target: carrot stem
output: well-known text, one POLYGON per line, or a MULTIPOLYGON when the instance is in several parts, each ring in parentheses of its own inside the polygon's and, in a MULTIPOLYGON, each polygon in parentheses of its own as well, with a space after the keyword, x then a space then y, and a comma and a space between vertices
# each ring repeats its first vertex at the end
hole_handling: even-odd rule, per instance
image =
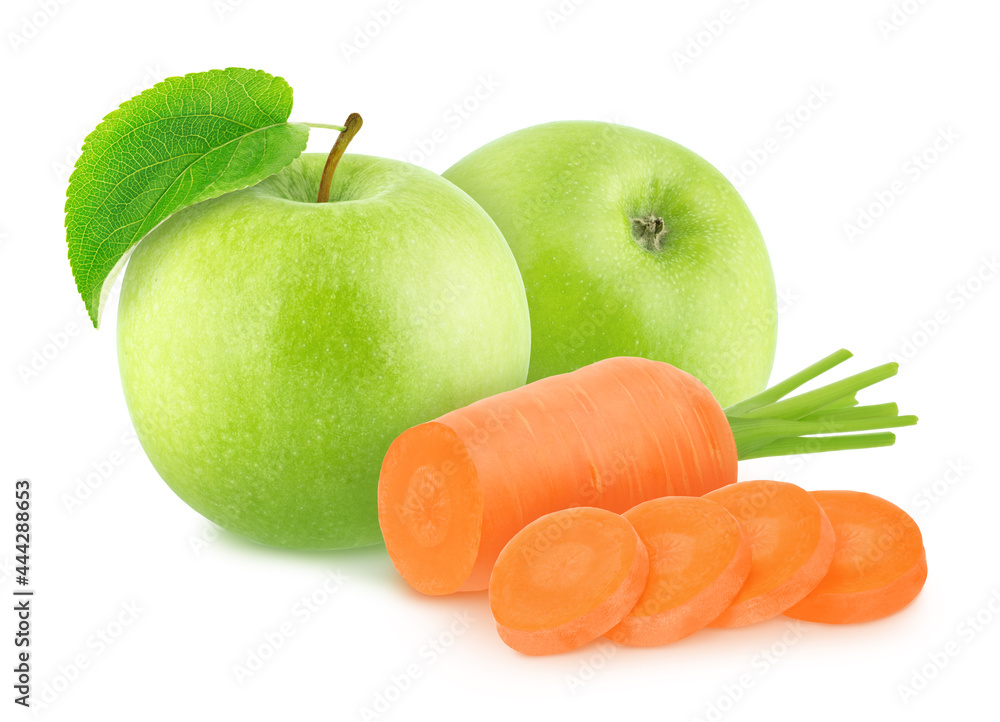
POLYGON ((778 439, 808 437, 818 434, 825 434, 867 431, 913 425, 917 423, 917 416, 882 416, 878 417, 837 420, 811 421, 784 421, 768 419, 731 420, 732 427, 737 440, 737 454, 740 459, 747 458, 744 453, 759 449, 778 439))
POLYGON ((772 438, 861 431, 870 431, 879 429, 913 425, 917 423, 917 416, 882 415, 878 416, 854 418, 827 418, 819 420, 794 420, 788 421, 772 419, 731 419, 731 426, 735 432, 739 429, 740 435, 750 439, 755 433, 772 438))
POLYGON ((822 412, 831 411, 858 406, 858 401, 855 395, 852 395, 844 397, 824 407, 819 411, 822 412))
POLYGON ((754 410, 740 416, 747 418, 771 418, 796 419, 823 408, 846 395, 855 393, 861 389, 875 384, 896 374, 898 370, 898 363, 893 362, 867 370, 815 390, 803 393, 754 410))
POLYGON ((737 446, 738 459, 743 459, 891 445, 896 437, 892 433, 858 434, 852 432, 873 431, 917 424, 917 416, 899 416, 897 404, 892 403, 857 406, 856 392, 897 374, 898 363, 885 364, 789 398, 788 393, 851 357, 850 351, 840 350, 756 396, 725 409, 737 446))
POLYGON ((789 455, 881 447, 894 445, 895 434, 888 432, 881 433, 851 434, 839 436, 824 437, 820 436, 806 437, 792 437, 779 439, 739 457, 741 460, 789 455))
POLYGON ((852 357, 852 353, 845 349, 840 349, 781 382, 756 395, 727 408, 726 412, 730 415, 741 416, 778 401, 786 396, 791 392, 813 379, 852 357))
POLYGON ((800 418, 800 421, 817 421, 862 418, 867 418, 898 415, 898 406, 894 403, 837 408, 825 407, 821 410, 800 418))

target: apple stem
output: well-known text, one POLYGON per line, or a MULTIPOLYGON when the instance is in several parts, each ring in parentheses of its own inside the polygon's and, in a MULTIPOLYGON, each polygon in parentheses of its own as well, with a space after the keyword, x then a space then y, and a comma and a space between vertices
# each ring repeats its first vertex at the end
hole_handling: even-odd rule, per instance
POLYGON ((360 129, 363 123, 361 116, 357 113, 351 113, 345 121, 344 128, 339 134, 328 156, 323 171, 317 198, 318 203, 329 202, 333 176, 337 166, 347 147, 350 142, 360 129))

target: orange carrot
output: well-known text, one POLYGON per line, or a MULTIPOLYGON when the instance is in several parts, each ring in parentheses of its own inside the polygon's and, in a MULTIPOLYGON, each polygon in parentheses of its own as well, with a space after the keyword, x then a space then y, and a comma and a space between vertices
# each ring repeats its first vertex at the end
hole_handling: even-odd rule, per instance
POLYGON ((379 518, 389 554, 402 576, 422 593, 439 594, 486 588, 498 553, 517 532, 548 512, 589 505, 621 513, 645 500, 670 494, 698 495, 736 480, 736 448, 725 414, 709 391, 692 376, 669 365, 636 358, 616 358, 588 366, 570 374, 547 378, 476 403, 404 432, 391 446, 384 461, 379 484, 379 518))
POLYGON ((636 530, 649 553, 649 575, 642 596, 629 614, 605 635, 615 642, 635 646, 656 646, 676 641, 704 627, 718 617, 738 594, 750 571, 751 563, 750 543, 736 519, 722 506, 705 498, 691 497, 666 497, 642 503, 622 515, 636 530))
POLYGON ((851 491, 816 491, 811 493, 826 513, 836 534, 836 545, 833 562, 827 574, 815 589, 802 600, 783 613, 787 616, 808 621, 840 624, 868 621, 884 617, 900 610, 912 601, 923 587, 927 574, 926 558, 920 531, 913 519, 900 508, 881 498, 867 493, 851 491))
POLYGON ((896 364, 889 364, 788 399, 783 396, 851 355, 842 350, 753 398, 724 411, 704 385, 690 375, 666 363, 627 357, 610 359, 485 399, 404 432, 393 442, 383 462, 378 489, 378 515, 388 552, 401 576, 421 593, 436 594, 487 589, 491 571, 501 549, 520 529, 545 514, 570 507, 593 506, 621 513, 644 501, 668 495, 698 495, 736 481, 737 458, 887 445, 895 439, 891 433, 839 435, 842 431, 861 431, 915 423, 915 418, 898 416, 894 404, 853 408, 855 391, 896 373, 896 364))
POLYGON ((706 494, 704 498, 720 503, 735 516, 750 540, 752 559, 750 572, 743 587, 727 609, 708 626, 715 627, 740 627, 768 619, 778 615, 801 600, 817 586, 829 569, 835 549, 835 534, 830 522, 820 505, 808 492, 793 484, 774 481, 748 481, 725 487, 706 494))
POLYGON ((511 648, 528 655, 554 654, 575 649, 601 636, 628 614, 644 590, 649 566, 647 552, 635 530, 622 516, 599 508, 577 507, 556 512, 537 519, 516 534, 500 553, 489 584, 490 605, 500 636, 511 648))

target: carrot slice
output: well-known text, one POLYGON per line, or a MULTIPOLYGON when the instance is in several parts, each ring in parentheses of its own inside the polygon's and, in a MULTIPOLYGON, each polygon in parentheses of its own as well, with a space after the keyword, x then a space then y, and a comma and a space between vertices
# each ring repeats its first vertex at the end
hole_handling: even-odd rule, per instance
POLYGON ((881 618, 900 610, 912 601, 923 587, 927 574, 926 556, 919 527, 907 513, 887 500, 862 492, 833 490, 810 492, 828 516, 836 534, 836 547, 832 564, 827 574, 815 589, 802 600, 783 613, 787 616, 807 621, 838 624, 869 621, 881 618))
POLYGON ((750 542, 737 521, 723 506, 704 498, 675 496, 652 500, 638 505, 623 515, 637 531, 649 554, 649 575, 642 595, 630 613, 604 636, 616 642, 633 646, 658 646, 681 639, 704 627, 718 617, 736 597, 750 572, 751 562, 750 542))
POLYGON ((537 519, 516 534, 500 553, 489 584, 490 605, 500 636, 511 648, 528 655, 554 654, 575 649, 602 635, 627 615, 643 592, 648 572, 648 554, 635 529, 619 514, 592 507, 578 507, 552 513, 537 519))
POLYGON ((768 619, 778 615, 801 600, 816 587, 828 571, 834 554, 835 536, 832 525, 817 501, 805 490, 793 484, 783 482, 759 480, 738 483, 708 493, 704 497, 722 505, 734 515, 750 540, 752 559, 750 573, 744 585, 729 607, 708 626, 715 627, 740 627, 768 619))

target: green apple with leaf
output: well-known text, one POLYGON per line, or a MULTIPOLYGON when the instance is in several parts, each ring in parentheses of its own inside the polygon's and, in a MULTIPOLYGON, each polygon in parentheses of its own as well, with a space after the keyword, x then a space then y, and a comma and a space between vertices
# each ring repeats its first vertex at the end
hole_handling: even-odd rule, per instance
POLYGON ((351 115, 329 156, 302 153, 309 125, 288 122, 292 92, 282 80, 258 71, 233 68, 169 79, 111 113, 89 138, 70 184, 67 219, 70 261, 96 326, 109 282, 131 253, 123 281, 118 316, 119 365, 125 398, 141 444, 158 473, 185 502, 220 526, 261 543, 294 548, 344 548, 380 542, 375 492, 382 459, 390 443, 402 430, 478 399, 523 384, 528 369, 530 331, 525 294, 516 264, 496 225, 472 199, 440 176, 401 161, 343 153, 362 121, 351 115))
POLYGON ((674 364, 696 376, 709 387, 725 407, 764 389, 775 355, 777 306, 773 273, 760 230, 739 194, 722 174, 698 155, 658 135, 605 122, 566 121, 544 124, 514 132, 477 149, 442 174, 472 196, 494 219, 511 247, 524 279, 531 314, 532 344, 529 381, 575 369, 604 358, 622 355, 641 356, 674 364))

